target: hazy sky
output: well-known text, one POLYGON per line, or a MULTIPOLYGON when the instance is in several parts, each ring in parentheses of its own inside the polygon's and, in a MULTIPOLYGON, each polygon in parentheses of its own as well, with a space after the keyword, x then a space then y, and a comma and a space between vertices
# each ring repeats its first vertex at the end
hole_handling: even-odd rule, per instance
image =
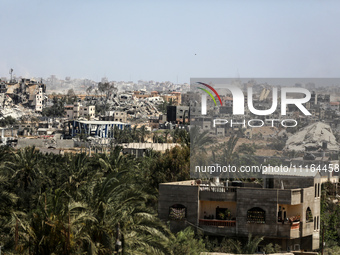
POLYGON ((60 0, 56 1, 48 0, 0 0, 0 29, 1 33, 0 48, 0 76, 9 76, 9 69, 13 67, 15 75, 27 77, 47 77, 53 73, 59 77, 86 78, 98 81, 104 76, 112 80, 145 80, 189 82, 190 77, 340 77, 340 1, 269 1, 252 0, 226 1, 148 1, 60 0))

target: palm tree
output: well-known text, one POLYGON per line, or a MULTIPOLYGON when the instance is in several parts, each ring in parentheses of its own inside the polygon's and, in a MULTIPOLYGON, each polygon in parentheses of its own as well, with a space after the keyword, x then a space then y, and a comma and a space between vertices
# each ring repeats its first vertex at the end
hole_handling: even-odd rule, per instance
POLYGON ((193 155, 200 152, 205 153, 206 153, 206 149, 207 145, 212 145, 212 144, 214 141, 214 139, 208 135, 209 131, 208 130, 202 131, 201 131, 200 127, 196 126, 194 126, 194 127, 190 129, 190 141, 189 146, 190 144, 190 149, 193 155))
POLYGON ((67 165, 65 169, 61 173, 62 177, 64 181, 62 188, 69 194, 77 201, 82 197, 82 188, 86 186, 84 185, 92 180, 90 179, 95 176, 95 172, 91 172, 90 163, 88 156, 84 152, 79 154, 75 155, 70 154, 66 155, 66 159, 67 165))
POLYGON ((151 132, 150 131, 149 132, 144 124, 139 130, 140 136, 140 142, 144 143, 146 140, 147 135, 151 132))
POLYGON ((14 205, 18 198, 16 195, 8 191, 8 187, 7 189, 8 183, 8 178, 2 175, 0 175, 0 215, 6 214, 6 212, 8 212, 10 207, 14 205))
POLYGON ((135 125, 132 130, 131 132, 132 134, 132 138, 133 142, 138 142, 139 140, 139 133, 137 129, 137 125, 135 125))
POLYGON ((8 180, 6 176, 0 175, 0 237, 8 237, 3 239, 6 239, 1 242, 6 243, 11 240, 8 233, 10 232, 6 227, 8 228, 9 219, 10 219, 14 212, 14 206, 18 198, 15 194, 11 193, 8 188, 8 180))
POLYGON ((119 224, 119 232, 122 234, 124 254, 162 254, 168 251, 167 243, 168 239, 171 235, 167 229, 160 221, 151 210, 146 208, 145 203, 150 199, 150 195, 146 194, 139 185, 131 183, 131 175, 129 171, 125 170, 119 170, 111 173, 105 178, 103 178, 88 191, 92 193, 88 204, 90 204, 97 223, 92 226, 90 230, 91 240, 96 243, 100 243, 104 249, 112 251, 116 242, 117 230, 119 224))
POLYGON ((38 167, 38 163, 41 153, 33 147, 27 147, 16 152, 12 152, 10 159, 5 162, 5 170, 11 174, 11 178, 16 180, 19 187, 25 190, 34 180, 38 178, 41 173, 38 167))
POLYGON ((11 152, 8 159, 3 164, 3 173, 7 176, 9 181, 11 185, 12 192, 16 194, 19 198, 16 207, 17 210, 25 209, 25 210, 29 211, 33 208, 35 208, 35 205, 42 188, 45 183, 43 176, 40 161, 41 163, 42 154, 37 150, 33 147, 26 147, 28 148, 21 149, 15 152, 11 152))
POLYGON ((251 233, 250 235, 249 233, 248 238, 246 245, 243 247, 242 252, 242 253, 247 254, 254 254, 256 252, 257 248, 260 243, 264 238, 263 237, 255 236, 253 239, 251 233))
POLYGON ((168 137, 170 133, 170 130, 168 129, 166 129, 164 133, 165 137, 165 143, 168 143, 168 137))
POLYGON ((95 247, 86 230, 86 226, 95 223, 96 219, 91 215, 91 211, 89 207, 86 203, 76 202, 62 189, 57 189, 43 194, 42 195, 38 207, 33 213, 30 228, 35 233, 32 236, 31 247, 35 254, 74 254, 86 250, 87 246, 95 247))
POLYGON ((248 237, 247 241, 243 247, 242 248, 242 244, 237 240, 230 239, 230 242, 234 249, 236 254, 253 254, 256 252, 257 248, 260 243, 264 238, 262 237, 254 236, 256 237, 252 238, 252 234, 249 234, 248 237))

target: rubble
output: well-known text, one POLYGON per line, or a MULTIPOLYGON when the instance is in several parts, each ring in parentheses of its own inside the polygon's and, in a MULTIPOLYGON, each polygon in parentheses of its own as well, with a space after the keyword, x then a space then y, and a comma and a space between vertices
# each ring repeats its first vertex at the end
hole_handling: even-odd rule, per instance
POLYGON ((334 135, 330 126, 324 123, 320 122, 316 122, 306 127, 299 131, 295 134, 289 137, 286 143, 285 150, 292 151, 292 150, 297 151, 305 151, 305 150, 309 151, 314 150, 314 151, 321 150, 327 143, 327 149, 331 151, 339 151, 339 145, 334 135))

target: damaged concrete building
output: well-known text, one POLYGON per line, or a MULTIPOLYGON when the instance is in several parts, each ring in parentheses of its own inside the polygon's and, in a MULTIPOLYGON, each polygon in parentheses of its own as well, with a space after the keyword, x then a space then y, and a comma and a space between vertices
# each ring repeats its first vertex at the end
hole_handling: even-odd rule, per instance
POLYGON ((334 135, 330 126, 322 122, 316 122, 304 128, 288 138, 285 149, 289 151, 318 151, 322 150, 335 151, 339 151, 339 145, 334 135))
POLYGON ((21 104, 26 107, 32 108, 35 112, 42 112, 43 106, 46 101, 46 86, 44 83, 29 79, 21 79, 20 81, 12 80, 12 78, 10 82, 0 82, 0 102, 2 106, 8 106, 12 104, 21 104))

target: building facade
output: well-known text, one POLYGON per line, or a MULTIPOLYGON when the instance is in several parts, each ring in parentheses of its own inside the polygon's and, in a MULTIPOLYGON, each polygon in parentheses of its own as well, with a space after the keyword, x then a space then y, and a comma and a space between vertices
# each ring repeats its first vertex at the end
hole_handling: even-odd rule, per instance
POLYGON ((69 119, 76 119, 80 117, 86 118, 89 119, 93 119, 95 116, 95 106, 84 106, 79 103, 80 102, 75 102, 73 106, 65 106, 65 117, 67 117, 69 119))
POLYGON ((188 225, 196 226, 208 235, 246 238, 250 233, 254 236, 264 236, 264 243, 280 244, 282 251, 303 250, 311 251, 319 248, 320 224, 320 207, 321 185, 319 176, 313 176, 290 178, 286 177, 274 178, 276 176, 266 176, 263 186, 246 184, 234 186, 230 183, 188 181, 159 184, 159 199, 158 212, 161 219, 170 222, 171 229, 176 231, 182 229, 188 225))

